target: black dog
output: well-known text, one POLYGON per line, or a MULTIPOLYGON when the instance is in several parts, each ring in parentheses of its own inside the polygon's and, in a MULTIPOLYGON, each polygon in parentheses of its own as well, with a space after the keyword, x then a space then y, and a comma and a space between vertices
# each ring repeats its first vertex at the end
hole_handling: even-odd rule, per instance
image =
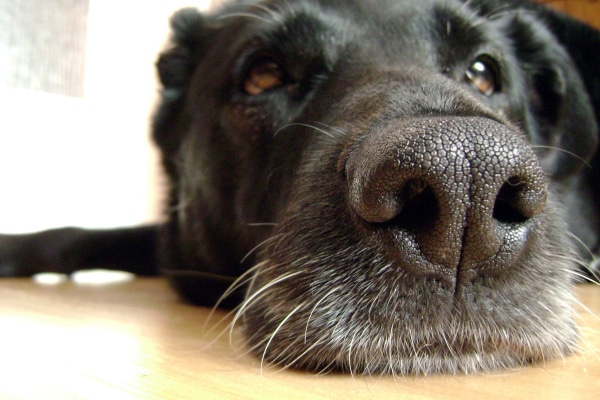
POLYGON ((220 305, 239 306, 235 320, 244 323, 249 348, 260 357, 278 365, 317 370, 338 370, 365 373, 426 373, 488 370, 555 358, 574 351, 578 337, 573 318, 571 284, 582 273, 577 260, 598 252, 600 160, 595 155, 598 138, 596 121, 600 108, 600 33, 534 3, 517 0, 420 0, 266 0, 234 2, 212 16, 185 9, 173 17, 173 46, 159 57, 158 71, 165 90, 154 123, 154 136, 171 183, 167 222, 161 226, 98 232, 66 229, 16 237, 3 236, 0 242, 0 267, 4 275, 28 275, 41 271, 70 272, 92 264, 125 269, 141 274, 165 273, 186 300, 213 306, 236 278, 220 305))

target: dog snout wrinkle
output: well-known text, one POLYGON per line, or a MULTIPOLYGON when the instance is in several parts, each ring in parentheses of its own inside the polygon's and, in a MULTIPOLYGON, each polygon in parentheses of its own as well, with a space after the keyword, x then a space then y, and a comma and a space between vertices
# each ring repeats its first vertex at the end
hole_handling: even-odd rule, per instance
POLYGON ((479 271, 502 270, 515 264, 526 245, 536 216, 543 212, 546 200, 546 179, 533 153, 516 131, 498 122, 482 117, 432 117, 407 119, 375 132, 366 133, 360 144, 349 154, 346 165, 350 209, 371 229, 382 230, 390 248, 403 267, 418 273, 447 275, 449 269, 462 271, 461 279, 469 278, 467 271, 479 271))

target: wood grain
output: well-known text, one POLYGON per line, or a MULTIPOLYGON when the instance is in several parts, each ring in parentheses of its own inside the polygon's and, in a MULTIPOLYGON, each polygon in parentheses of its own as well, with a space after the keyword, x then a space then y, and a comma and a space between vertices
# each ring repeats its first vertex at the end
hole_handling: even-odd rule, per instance
POLYGON ((235 331, 230 344, 227 315, 219 310, 209 318, 210 310, 181 303, 162 279, 136 279, 131 282, 102 286, 77 285, 68 281, 52 286, 39 285, 27 279, 0 280, 0 399, 258 399, 275 398, 298 399, 342 399, 405 398, 434 399, 550 398, 589 399, 600 398, 600 288, 592 285, 580 286, 577 290, 584 305, 580 310, 583 351, 578 355, 540 365, 492 374, 468 376, 392 377, 354 377, 343 375, 318 376, 296 371, 282 371, 266 365, 262 370, 258 359, 245 354, 239 332, 235 331))

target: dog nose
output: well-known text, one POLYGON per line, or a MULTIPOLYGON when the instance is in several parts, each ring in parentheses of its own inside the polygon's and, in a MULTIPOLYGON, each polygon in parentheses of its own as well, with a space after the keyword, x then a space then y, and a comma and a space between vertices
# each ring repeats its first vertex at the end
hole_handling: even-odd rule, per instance
POLYGON ((460 268, 462 270, 503 269, 516 262, 524 250, 535 226, 536 217, 543 211, 547 196, 545 176, 534 154, 521 135, 505 125, 487 118, 477 117, 434 117, 407 120, 359 137, 348 152, 345 167, 350 206, 361 226, 374 233, 377 241, 387 247, 405 267, 423 273, 460 268))

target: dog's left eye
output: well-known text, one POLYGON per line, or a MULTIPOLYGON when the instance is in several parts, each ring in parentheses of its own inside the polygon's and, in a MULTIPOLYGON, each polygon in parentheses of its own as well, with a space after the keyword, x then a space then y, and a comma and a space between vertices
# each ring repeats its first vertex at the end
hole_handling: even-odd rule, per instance
POLYGON ((497 92, 499 88, 499 80, 497 68, 494 62, 486 57, 481 57, 476 59, 467 70, 465 74, 465 79, 480 92, 486 96, 490 96, 497 92))
POLYGON ((243 86, 243 90, 249 95, 254 96, 276 88, 282 86, 284 82, 284 74, 280 66, 276 62, 269 58, 265 58, 257 61, 252 64, 245 75, 243 86))

